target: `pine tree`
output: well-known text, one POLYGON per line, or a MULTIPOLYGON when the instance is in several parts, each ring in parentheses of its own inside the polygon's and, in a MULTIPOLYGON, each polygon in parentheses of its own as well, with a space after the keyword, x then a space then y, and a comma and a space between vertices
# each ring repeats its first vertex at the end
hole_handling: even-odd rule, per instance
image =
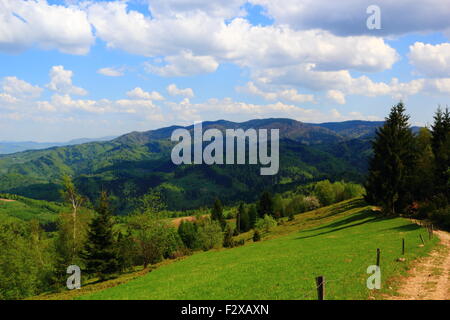
POLYGON ((214 202, 213 207, 211 213, 211 219, 219 222, 221 226, 222 230, 224 230, 226 226, 226 222, 224 217, 223 214, 223 207, 221 202, 220 199, 216 198, 214 202))
POLYGON ((102 192, 101 195, 99 205, 96 211, 98 214, 93 220, 90 225, 87 242, 83 253, 83 257, 85 261, 87 274, 96 275, 102 280, 106 279, 115 273, 119 271, 119 263, 117 257, 113 234, 113 228, 112 215, 108 197, 106 192, 102 192))
POLYGON ((265 215, 274 216, 274 202, 272 197, 270 193, 266 191, 262 193, 258 206, 258 213, 261 218, 265 215))
POLYGON ((240 224, 241 232, 246 232, 250 230, 251 229, 250 225, 250 221, 249 212, 244 206, 241 215, 240 224))
POLYGON ((228 248, 230 248, 234 246, 233 233, 233 231, 230 225, 228 224, 226 225, 223 242, 223 247, 228 248))
POLYGON ((258 213, 255 205, 251 205, 248 211, 249 221, 249 226, 248 228, 249 230, 255 227, 258 216, 258 213))
POLYGON ((245 210, 244 204, 241 202, 239 205, 237 214, 236 219, 236 227, 237 233, 245 232, 245 230, 242 226, 242 216, 245 210))
POLYGON ((414 199, 418 201, 425 201, 431 199, 434 194, 435 188, 435 180, 434 173, 435 175, 434 164, 435 162, 431 144, 432 134, 428 128, 421 128, 416 136, 417 153, 417 168, 414 181, 412 187, 414 194, 414 199))
POLYGON ((434 119, 434 123, 432 126, 432 136, 431 143, 434 156, 435 159, 434 164, 435 169, 434 176, 435 193, 440 194, 445 194, 450 201, 450 192, 447 183, 450 177, 448 173, 450 166, 450 112, 447 107, 444 112, 440 107, 436 113, 434 119))
POLYGON ((410 128, 409 121, 409 116, 405 115, 405 108, 402 102, 392 108, 389 116, 386 120, 384 126, 377 130, 373 148, 374 154, 369 163, 369 175, 366 184, 366 188, 367 194, 366 199, 368 202, 382 206, 383 212, 387 215, 397 215, 403 213, 413 200, 411 189, 415 168, 416 158, 414 137, 410 128))

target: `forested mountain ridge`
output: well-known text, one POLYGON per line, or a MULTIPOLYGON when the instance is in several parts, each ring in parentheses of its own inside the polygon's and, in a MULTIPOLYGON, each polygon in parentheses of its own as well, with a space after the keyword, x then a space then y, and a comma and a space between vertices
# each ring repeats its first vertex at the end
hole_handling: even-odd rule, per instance
MULTIPOLYGON (((50 200, 58 200, 59 180, 64 173, 74 177, 79 188, 86 196, 94 198, 102 188, 110 190, 119 202, 118 207, 126 211, 125 199, 139 196, 147 192, 149 188, 158 188, 166 198, 172 209, 194 208, 209 203, 214 196, 220 195, 225 202, 241 200, 249 200, 263 188, 282 190, 301 184, 327 178, 333 180, 343 179, 361 182, 365 173, 367 157, 370 153, 370 138, 381 122, 354 121, 330 124, 309 124, 289 119, 260 119, 237 123, 223 120, 203 123, 203 129, 216 128, 220 130, 231 129, 280 129, 280 173, 275 177, 260 177, 259 166, 238 165, 206 166, 175 166, 170 159, 170 153, 174 143, 169 140, 172 132, 181 126, 175 126, 144 132, 133 132, 105 142, 96 142, 32 151, 0 156, 0 192, 14 193, 34 198, 50 200)), ((188 126, 187 130, 193 130, 193 126, 188 126)))

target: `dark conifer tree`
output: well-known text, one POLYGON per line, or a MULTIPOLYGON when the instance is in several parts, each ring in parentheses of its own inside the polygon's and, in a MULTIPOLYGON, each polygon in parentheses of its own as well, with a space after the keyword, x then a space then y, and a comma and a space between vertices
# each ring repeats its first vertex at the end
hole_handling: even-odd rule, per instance
POLYGON ((262 193, 260 200, 258 204, 258 213, 261 218, 265 215, 275 216, 274 215, 274 202, 272 197, 270 193, 266 191, 262 193))
POLYGON ((435 170, 434 175, 435 194, 444 194, 450 201, 450 191, 447 184, 450 178, 449 174, 450 162, 450 112, 447 107, 444 112, 440 107, 436 113, 434 119, 434 123, 432 126, 432 137, 431 141, 434 158, 434 166, 435 170))
POLYGON ((245 232, 246 231, 242 226, 242 222, 241 224, 242 218, 242 216, 245 210, 244 204, 242 202, 239 204, 238 211, 236 217, 236 227, 237 233, 245 232))
POLYGON ((223 206, 220 200, 221 199, 216 198, 214 202, 213 207, 211 213, 211 219, 219 222, 222 228, 222 230, 224 230, 226 226, 226 222, 224 217, 223 214, 223 206))
POLYGON ((415 149, 415 140, 409 124, 409 117, 405 113, 405 108, 402 102, 392 108, 389 116, 386 120, 384 126, 377 130, 373 148, 374 154, 369 163, 369 172, 368 179, 366 183, 367 201, 382 207, 383 211, 386 215, 397 215, 406 212, 407 207, 412 203, 413 199, 411 184, 413 181, 416 160, 415 149))
POLYGON ((195 249, 197 244, 197 237, 198 235, 197 226, 194 222, 188 221, 181 221, 181 222, 178 228, 178 233, 182 241, 187 248, 191 249, 195 249))
POLYGON ((240 223, 241 232, 246 232, 250 230, 251 229, 250 224, 249 210, 247 210, 244 206, 241 214, 240 223))
POLYGON ((228 224, 227 224, 225 229, 223 243, 223 247, 228 248, 230 248, 234 246, 233 233, 233 231, 230 225, 228 224))
POLYGON ((92 220, 88 233, 88 237, 83 254, 87 273, 98 277, 103 280, 118 272, 119 266, 113 234, 113 228, 112 215, 108 197, 106 192, 102 192, 100 198, 99 205, 96 210, 98 215, 92 220))
POLYGON ((255 227, 258 216, 257 210, 255 205, 251 205, 248 211, 249 221, 249 230, 255 227))

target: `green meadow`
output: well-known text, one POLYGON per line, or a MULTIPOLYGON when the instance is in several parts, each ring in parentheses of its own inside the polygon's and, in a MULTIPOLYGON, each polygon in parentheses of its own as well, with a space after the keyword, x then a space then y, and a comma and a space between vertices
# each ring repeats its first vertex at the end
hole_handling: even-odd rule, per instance
MULTIPOLYGON (((170 299, 243 299, 317 299, 315 277, 321 275, 326 279, 326 299, 366 299, 380 296, 380 292, 375 293, 366 287, 366 281, 369 276, 366 271, 369 266, 375 264, 377 247, 381 249, 382 293, 391 292, 392 280, 404 273, 411 261, 418 257, 423 256, 438 242, 437 238, 428 242, 427 231, 403 218, 382 218, 361 200, 357 199, 340 203, 296 216, 294 221, 285 221, 263 237, 263 241, 254 243, 249 240, 246 245, 236 248, 197 253, 184 259, 164 265, 143 276, 121 285, 79 297, 81 299, 170 299), (400 262, 402 237, 406 242, 406 262, 400 262), (426 241, 426 245, 421 247, 421 233, 426 241)), ((252 236, 245 233, 242 237, 248 239, 252 236)))

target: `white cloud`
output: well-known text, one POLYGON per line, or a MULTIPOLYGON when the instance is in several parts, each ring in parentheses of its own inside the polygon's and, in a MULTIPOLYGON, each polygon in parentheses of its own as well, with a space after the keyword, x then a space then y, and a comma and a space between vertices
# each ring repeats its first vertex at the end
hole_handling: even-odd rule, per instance
POLYGON ((124 73, 122 69, 118 69, 110 67, 107 67, 97 70, 98 75, 99 74, 101 74, 105 76, 112 77, 120 77, 124 75, 124 73))
POLYGON ((2 82, 2 86, 3 92, 13 97, 20 98, 37 98, 42 94, 43 89, 38 86, 32 85, 25 81, 21 80, 16 77, 5 77, 2 82))
POLYGON ((342 92, 338 90, 329 90, 326 95, 328 99, 329 99, 334 102, 342 105, 346 103, 346 101, 345 94, 342 92))
POLYGON ((138 87, 126 93, 129 98, 136 99, 160 100, 164 100, 164 97, 159 93, 155 91, 149 92, 145 92, 142 88, 138 87))
POLYGON ((37 104, 38 110, 52 112, 61 112, 65 113, 79 111, 96 114, 111 114, 116 113, 135 114, 140 116, 145 115, 156 115, 160 113, 160 109, 150 100, 134 100, 122 99, 113 101, 106 99, 95 100, 73 99, 68 95, 53 94, 51 101, 42 101, 37 104))
POLYGON ((444 43, 436 45, 426 44, 417 41, 414 45, 410 46, 410 51, 409 56, 410 62, 414 65, 418 72, 424 75, 432 77, 450 77, 450 43, 444 43))
POLYGON ((173 16, 185 14, 190 14, 201 11, 209 15, 226 19, 227 18, 232 18, 240 15, 244 15, 246 13, 240 7, 246 3, 246 0, 210 1, 212 0, 147 0, 152 14, 155 17, 160 17, 173 16))
POLYGON ((33 0, 29 1, 15 0, 0 0, 0 51, 7 52, 19 52, 32 47, 35 45, 43 49, 56 49, 64 53, 77 54, 86 54, 89 50, 90 46, 94 43, 94 37, 91 30, 91 26, 87 19, 86 13, 78 7, 73 6, 67 7, 59 5, 49 5, 46 0, 33 0))
POLYGON ((299 94, 296 89, 289 89, 279 90, 276 92, 267 91, 263 91, 252 82, 248 82, 245 87, 238 87, 236 88, 238 92, 250 94, 260 96, 267 100, 282 100, 290 102, 297 103, 314 102, 314 95, 306 94, 299 94))
POLYGON ((183 96, 188 98, 192 98, 194 97, 194 93, 192 89, 190 88, 180 89, 174 84, 170 84, 167 88, 168 93, 172 96, 179 96, 177 95, 183 96))
POLYGON ((359 113, 354 112, 344 115, 340 113, 335 109, 325 112, 314 109, 308 109, 280 102, 263 105, 234 101, 229 97, 224 99, 210 99, 202 103, 192 103, 188 100, 184 100, 180 103, 166 102, 166 106, 173 111, 169 114, 173 117, 169 120, 185 123, 193 123, 193 121, 202 121, 215 120, 223 118, 238 121, 243 121, 258 118, 282 117, 291 118, 299 121, 319 123, 330 121, 341 121, 354 119, 371 120, 381 120, 377 117, 373 116, 365 116, 359 113))
POLYGON ((349 69, 374 72, 391 68, 398 58, 397 52, 380 38, 368 36, 339 37, 325 31, 317 30, 296 31, 286 25, 268 26, 253 26, 246 19, 238 18, 226 22, 223 17, 210 16, 201 11, 194 11, 188 14, 163 16, 151 19, 136 11, 128 10, 126 2, 102 2, 88 6, 89 21, 95 26, 97 36, 106 42, 108 47, 121 49, 131 53, 151 57, 167 56, 168 66, 153 70, 161 73, 176 74, 189 73, 183 70, 186 66, 186 61, 194 61, 196 66, 195 71, 199 69, 203 72, 216 70, 216 63, 231 62, 243 67, 258 68, 265 68, 297 65, 301 63, 314 63, 319 70, 336 70, 349 69))
POLYGON ((3 105, 1 106, 3 107, 14 104, 18 102, 18 99, 10 95, 11 94, 0 93, 0 103, 1 101, 3 105))
POLYGON ((84 89, 73 85, 72 82, 73 72, 69 70, 65 70, 63 66, 53 66, 50 71, 49 75, 50 75, 51 80, 49 84, 47 84, 47 88, 52 91, 62 94, 75 95, 80 95, 82 96, 87 94, 87 91, 84 89))
POLYGON ((157 66, 147 63, 146 66, 147 71, 165 77, 173 77, 188 76, 206 73, 211 73, 217 70, 219 64, 213 57, 209 56, 193 56, 192 52, 184 50, 178 55, 165 57, 164 60, 167 64, 163 66, 157 66))

